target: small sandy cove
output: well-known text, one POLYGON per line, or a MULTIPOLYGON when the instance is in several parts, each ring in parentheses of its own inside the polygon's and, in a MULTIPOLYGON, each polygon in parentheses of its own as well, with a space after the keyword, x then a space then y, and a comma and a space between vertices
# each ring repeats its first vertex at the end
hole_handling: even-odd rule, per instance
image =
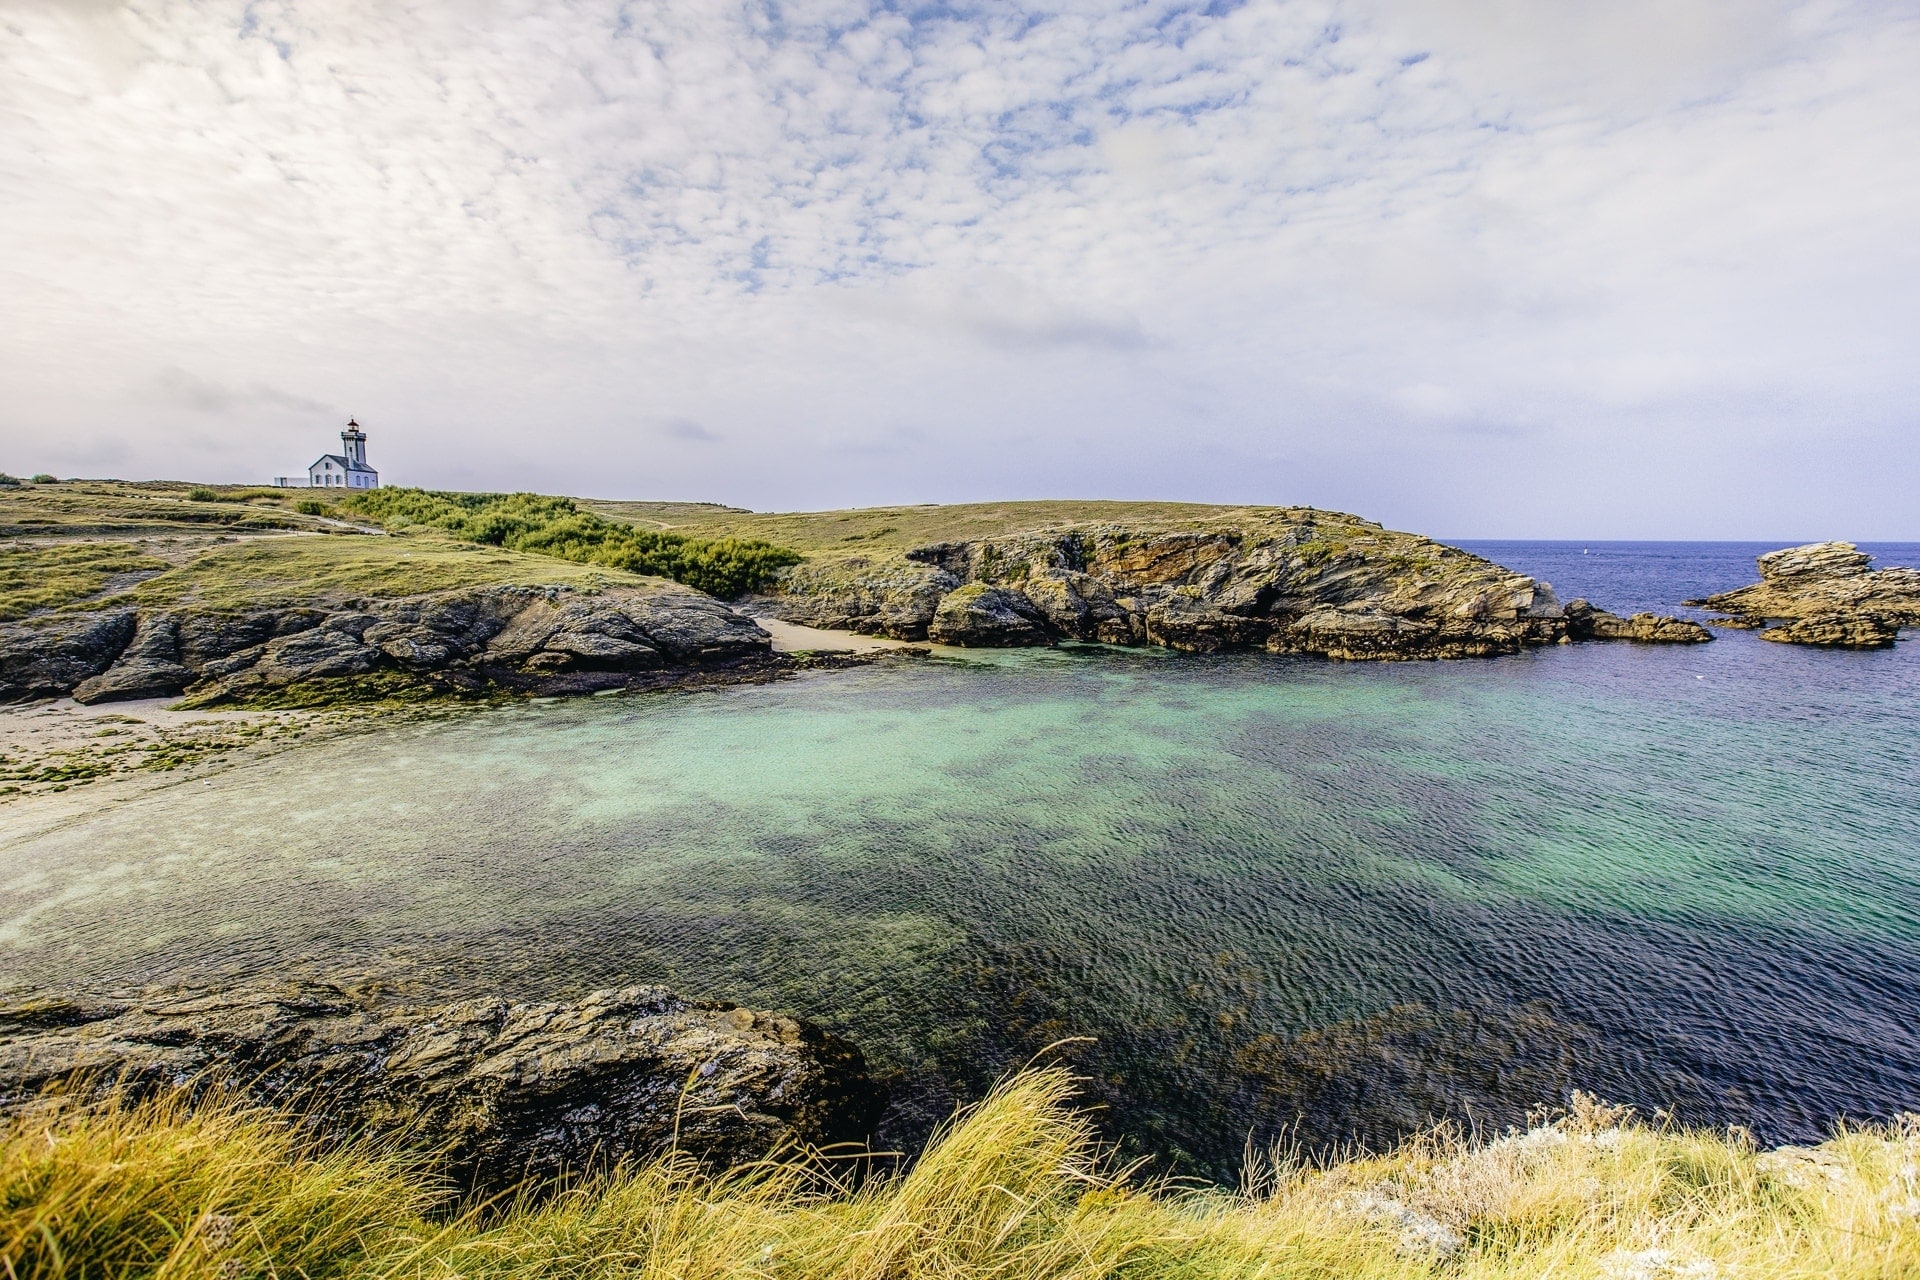
POLYGON ((820 629, 756 615, 753 620, 772 637, 772 647, 775 652, 811 651, 816 652, 868 652, 909 647, 907 642, 843 631, 820 629))

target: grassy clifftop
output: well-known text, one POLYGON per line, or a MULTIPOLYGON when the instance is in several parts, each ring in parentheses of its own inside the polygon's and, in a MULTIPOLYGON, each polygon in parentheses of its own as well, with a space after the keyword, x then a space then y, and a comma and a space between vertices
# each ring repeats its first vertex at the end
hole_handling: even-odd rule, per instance
POLYGON ((1378 530, 1379 526, 1355 517, 1298 507, 1231 506, 1166 502, 1039 500, 943 505, 930 504, 797 513, 759 513, 711 504, 586 501, 585 506, 604 515, 640 526, 702 536, 764 539, 815 557, 869 552, 895 554, 930 544, 978 540, 1082 525, 1123 524, 1146 533, 1201 532, 1218 529, 1282 527, 1309 520, 1378 530))
POLYGON ((799 556, 759 542, 651 533, 580 510, 570 499, 523 495, 459 495, 392 489, 351 496, 296 490, 104 481, 0 486, 0 623, 56 610, 90 609, 123 604, 217 610, 290 605, 356 596, 395 597, 487 585, 642 586, 669 577, 721 596, 737 594, 799 556))
POLYGON ((1061 1073, 1045 1070, 1015 1080, 946 1130, 905 1174, 847 1187, 831 1162, 775 1161, 714 1179, 669 1156, 541 1201, 454 1213, 422 1156, 366 1147, 316 1152, 284 1118, 216 1108, 190 1116, 166 1103, 50 1123, 16 1123, 0 1143, 0 1260, 9 1276, 72 1280, 84 1276, 249 1277, 600 1277, 1032 1280, 1150 1277, 1353 1280, 1394 1277, 1680 1280, 1906 1277, 1920 1272, 1920 1121, 1845 1133, 1819 1148, 1759 1152, 1742 1136, 1650 1127, 1581 1098, 1559 1119, 1485 1143, 1430 1136, 1393 1154, 1316 1168, 1259 1160, 1240 1192, 1146 1187, 1104 1161, 1061 1073))

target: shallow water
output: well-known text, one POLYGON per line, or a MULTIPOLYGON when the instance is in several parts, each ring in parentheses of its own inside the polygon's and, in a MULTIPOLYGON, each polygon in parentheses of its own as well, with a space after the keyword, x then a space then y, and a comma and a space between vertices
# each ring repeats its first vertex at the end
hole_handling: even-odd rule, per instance
MULTIPOLYGON (((1920 643, 1874 654, 1817 653, 1730 633, 1708 647, 1582 645, 1481 662, 1356 665, 1250 655, 1209 659, 1085 648, 870 667, 712 692, 522 705, 408 724, 297 749, 123 803, 47 834, 0 841, 0 976, 33 985, 102 986, 194 972, 272 971, 296 960, 375 967, 429 987, 563 994, 630 980, 791 1009, 840 1029, 863 1045, 894 1093, 884 1138, 911 1143, 943 1110, 1052 1041, 1088 1073, 1116 1134, 1176 1169, 1228 1176, 1247 1140, 1384 1141, 1436 1115, 1500 1125, 1576 1086, 1704 1123, 1745 1123, 1770 1140, 1814 1138, 1833 1120, 1920 1106, 1920 643)), ((1612 606, 1670 608, 1679 596, 1747 581, 1753 548, 1631 549, 1507 543, 1497 558, 1612 606)))

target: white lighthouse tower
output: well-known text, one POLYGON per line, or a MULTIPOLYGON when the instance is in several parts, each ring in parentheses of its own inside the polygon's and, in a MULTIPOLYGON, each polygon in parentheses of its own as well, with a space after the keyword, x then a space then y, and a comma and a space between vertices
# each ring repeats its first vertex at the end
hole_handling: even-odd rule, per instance
POLYGON ((341 434, 344 453, 324 455, 309 467, 308 476, 309 487, 349 487, 367 489, 379 487, 378 472, 366 464, 366 435, 355 419, 350 418, 345 430, 341 434))

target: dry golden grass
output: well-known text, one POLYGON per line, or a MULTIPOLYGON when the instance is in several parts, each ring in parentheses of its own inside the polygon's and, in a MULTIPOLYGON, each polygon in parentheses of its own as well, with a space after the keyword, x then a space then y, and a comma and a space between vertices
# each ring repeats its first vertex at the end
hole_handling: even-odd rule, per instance
POLYGON ((1423 1277, 1631 1280, 1910 1276, 1920 1273, 1920 1122, 1845 1132, 1819 1148, 1760 1153, 1740 1136, 1660 1129, 1583 1102, 1557 1121, 1481 1144, 1433 1134, 1394 1154, 1317 1169, 1265 1159, 1238 1192, 1136 1187, 1104 1160, 1085 1121, 1070 1109, 1071 1080, 1053 1069, 1021 1075, 947 1128, 909 1171, 852 1189, 836 1185, 830 1163, 785 1159, 712 1179, 673 1157, 583 1184, 541 1201, 455 1211, 419 1156, 361 1148, 315 1153, 283 1119, 231 1106, 186 1113, 173 1101, 13 1127, 0 1147, 0 1257, 11 1280, 128 1277, 630 1277, 640 1280, 800 1277, 828 1280, 1091 1280, 1095 1277, 1302 1278, 1423 1277))

